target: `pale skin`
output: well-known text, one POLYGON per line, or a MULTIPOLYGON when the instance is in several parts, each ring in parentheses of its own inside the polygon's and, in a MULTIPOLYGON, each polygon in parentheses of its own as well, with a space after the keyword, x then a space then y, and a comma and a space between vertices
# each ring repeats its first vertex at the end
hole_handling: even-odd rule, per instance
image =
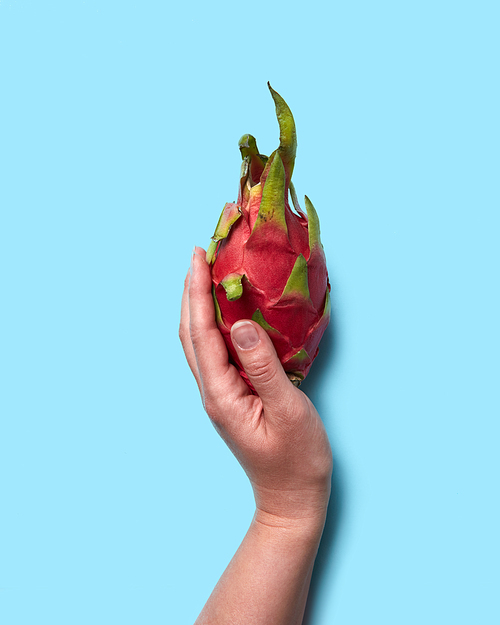
POLYGON ((239 548, 220 579, 196 621, 196 625, 298 625, 302 623, 313 567, 324 525, 330 492, 332 465, 331 449, 325 429, 312 403, 305 394, 291 384, 282 368, 273 346, 265 331, 255 322, 244 320, 232 325, 232 340, 241 362, 258 395, 251 394, 247 385, 230 361, 223 338, 216 326, 210 272, 203 249, 195 247, 184 289, 179 333, 188 363, 198 385, 204 407, 212 422, 247 474, 254 492, 256 508, 250 527, 239 548))

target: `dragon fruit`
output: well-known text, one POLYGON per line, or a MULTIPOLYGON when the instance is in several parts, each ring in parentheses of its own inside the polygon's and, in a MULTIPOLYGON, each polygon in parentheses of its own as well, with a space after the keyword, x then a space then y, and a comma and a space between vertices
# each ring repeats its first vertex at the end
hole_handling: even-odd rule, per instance
POLYGON ((297 386, 306 376, 319 350, 319 343, 330 319, 330 292, 325 256, 321 242, 318 216, 310 200, 305 196, 306 215, 300 207, 291 179, 293 171, 297 145, 295 123, 289 107, 280 95, 267 83, 275 104, 280 131, 280 145, 269 158, 259 153, 255 138, 246 134, 240 139, 239 146, 243 160, 237 202, 225 204, 207 253, 207 261, 211 268, 217 324, 224 338, 233 362, 249 386, 253 389, 239 362, 230 337, 230 327, 238 320, 251 319, 260 324, 269 334, 288 378, 297 386), (289 191, 296 213, 289 207, 289 191))

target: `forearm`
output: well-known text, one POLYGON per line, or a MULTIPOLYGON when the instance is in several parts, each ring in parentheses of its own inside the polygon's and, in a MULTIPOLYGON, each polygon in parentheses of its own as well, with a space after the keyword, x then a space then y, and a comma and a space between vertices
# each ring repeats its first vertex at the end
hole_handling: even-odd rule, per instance
POLYGON ((217 327, 210 268, 204 259, 204 251, 198 248, 193 256, 183 295, 180 335, 189 365, 197 381, 205 408, 214 425, 236 457, 250 479, 255 493, 257 513, 243 541, 196 621, 197 625, 301 625, 313 567, 326 516, 332 468, 332 454, 326 431, 316 410, 306 395, 292 385, 283 368, 270 337, 259 323, 247 319, 234 323, 231 328, 232 347, 253 391, 230 361, 224 338, 217 327))
POLYGON ((324 524, 324 517, 291 523, 278 520, 257 512, 243 541, 218 583, 197 620, 195 625, 269 625, 301 625, 314 563, 324 524))

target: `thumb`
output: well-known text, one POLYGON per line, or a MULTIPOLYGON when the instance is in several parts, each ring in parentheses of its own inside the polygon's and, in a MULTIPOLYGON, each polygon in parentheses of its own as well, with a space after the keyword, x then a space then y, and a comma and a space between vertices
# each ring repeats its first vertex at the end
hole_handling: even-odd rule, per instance
POLYGON ((258 323, 248 320, 244 320, 234 323, 231 329, 231 338, 241 364, 254 388, 261 399, 265 407, 272 408, 282 406, 286 396, 293 392, 294 388, 287 376, 282 366, 272 342, 265 330, 258 323))

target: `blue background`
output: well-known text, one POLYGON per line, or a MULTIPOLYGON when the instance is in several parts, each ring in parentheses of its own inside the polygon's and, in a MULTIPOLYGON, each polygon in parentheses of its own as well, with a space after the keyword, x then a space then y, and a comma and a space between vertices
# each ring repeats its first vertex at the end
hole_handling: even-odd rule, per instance
POLYGON ((254 511, 251 491, 244 474, 206 418, 177 337, 181 292, 193 245, 207 246, 224 202, 236 200, 240 162, 237 141, 247 131, 255 135, 264 154, 277 147, 278 128, 266 80, 283 95, 295 114, 299 144, 294 179, 299 197, 308 194, 319 212, 332 285, 333 321, 305 387, 325 420, 335 454, 335 491, 314 578, 306 622, 310 625, 499 623, 499 307, 499 4, 492 1, 346 2, 186 3, 79 0, 0 0, 0 415, 0 620, 6 624, 192 623, 244 534, 254 511))

